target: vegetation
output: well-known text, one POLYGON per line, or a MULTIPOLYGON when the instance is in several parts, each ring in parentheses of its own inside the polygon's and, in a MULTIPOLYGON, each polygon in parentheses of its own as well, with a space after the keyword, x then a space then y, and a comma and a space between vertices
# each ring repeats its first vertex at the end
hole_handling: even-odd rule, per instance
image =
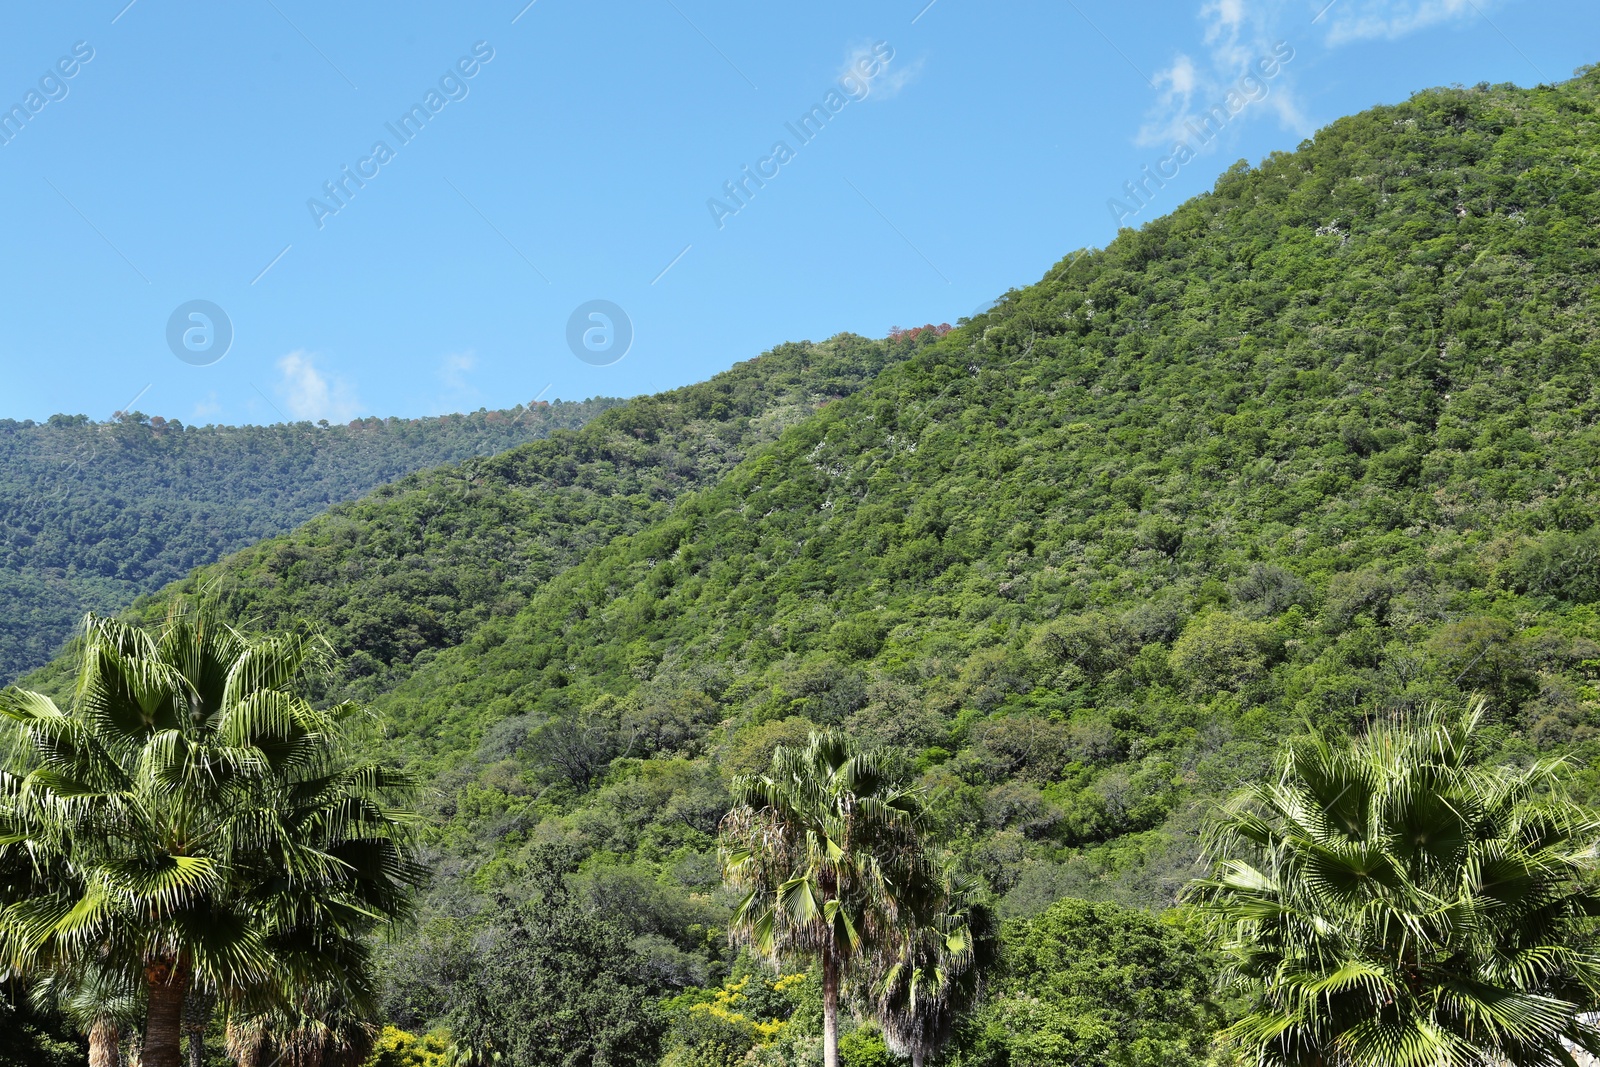
MULTIPOLYGON (((1228 172, 1213 192, 1099 252, 1081 255, 827 407, 644 529, 616 537, 545 582, 514 617, 494 617, 378 699, 400 747, 441 780, 438 845, 473 864, 511 858, 536 834, 631 858, 664 880, 687 852, 708 852, 715 819, 683 812, 764 763, 773 743, 832 725, 902 752, 936 800, 932 817, 999 895, 1002 915, 1031 915, 1062 894, 1164 905, 1196 870, 1194 830, 1207 803, 1269 769, 1276 745, 1298 721, 1351 729, 1366 717, 1486 694, 1489 736, 1507 760, 1562 750, 1595 767, 1600 620, 1582 596, 1583 542, 1596 505, 1597 365, 1593 231, 1570 221, 1600 215, 1598 196, 1557 163, 1587 157, 1598 75, 1553 88, 1444 90, 1336 123, 1296 153, 1228 172)), ((1590 799, 1600 781, 1588 770, 1574 787, 1590 799)))
POLYGON ((822 973, 825 1067, 839 1067, 838 1016, 840 987, 850 967, 875 954, 897 957, 916 951, 901 944, 921 926, 931 926, 937 892, 918 833, 922 804, 918 793, 897 786, 882 759, 859 752, 839 730, 811 735, 804 748, 777 747, 768 774, 742 776, 733 782, 734 807, 723 821, 721 856, 726 881, 745 893, 732 919, 732 933, 761 956, 780 964, 795 960, 819 963, 822 973))
POLYGON ((0 774, 0 960, 20 972, 71 986, 68 1004, 89 994, 91 1038, 113 1042, 120 1016, 101 1006, 137 989, 144 1023, 144 1067, 178 1067, 186 996, 196 989, 222 996, 241 1028, 290 1044, 331 1032, 358 1064, 371 1046, 360 1021, 373 1003, 364 935, 378 922, 406 914, 408 886, 417 880, 403 813, 386 806, 408 783, 394 773, 351 759, 340 739, 358 708, 314 709, 293 690, 299 678, 317 667, 317 644, 294 633, 250 639, 219 623, 205 607, 178 607, 158 634, 90 616, 74 706, 64 713, 47 697, 14 688, 0 695, 0 711, 16 725, 24 746, 17 771, 0 774))
POLYGON ((460 1006, 452 1013, 458 1048, 480 1062, 493 1062, 496 1054, 524 1067, 641 1067, 655 1062, 661 1023, 652 997, 660 987, 642 976, 625 927, 583 908, 565 881, 573 861, 562 849, 538 849, 522 887, 526 895, 502 896, 495 914, 490 944, 465 982, 455 992, 460 1006))
MULTIPOLYGON (((926 800, 921 827, 1003 918, 999 969, 943 1054, 953 1062, 1193 1062, 1232 1007, 1203 995, 1215 963, 1181 918, 1151 918, 1202 872, 1199 831, 1213 805, 1248 782, 1272 779, 1276 752, 1306 723, 1332 737, 1483 696, 1476 751, 1512 777, 1565 754, 1574 802, 1600 799, 1600 481, 1600 240, 1596 239, 1600 71, 1557 86, 1438 89, 1334 123, 1296 150, 1226 171, 1211 192, 1099 250, 1080 252, 956 329, 785 347, 712 382, 622 406, 573 433, 407 481, 196 574, 237 619, 316 620, 348 667, 311 694, 319 702, 368 697, 385 722, 384 749, 429 782, 423 848, 431 874, 414 930, 377 950, 387 1021, 419 1034, 444 1021, 473 1053, 520 1047, 538 1063, 558 1034, 581 1037, 582 1056, 618 1055, 787 1065, 812 1057, 824 1026, 821 965, 779 1003, 730 947, 742 898, 721 885, 717 831, 780 746, 793 753, 818 730, 841 729, 926 800), (526 975, 551 971, 515 910, 546 907, 535 877, 561 849, 555 904, 573 963, 610 995, 592 1000, 526 975), (543 1031, 496 1006, 576 995, 581 1014, 543 1031), (500 969, 482 946, 500 944, 526 962, 500 969)), ((876 1023, 874 967, 859 967, 839 992, 838 1059, 848 1067, 885 1065, 907 1035, 876 1023)), ((46 693, 70 688, 60 665, 29 684, 46 693)), ((763 915, 784 882, 766 871, 763 915)), ((137 608, 159 618, 170 591, 137 608)))
POLYGON ((129 411, 101 424, 82 416, 56 415, 43 424, 0 419, 0 595, 9 607, 0 624, 0 685, 50 660, 86 611, 116 612, 204 564, 296 526, 336 504, 414 471, 498 452, 582 423, 621 401, 599 398, 429 419, 361 419, 337 428, 305 422, 267 426, 186 426, 180 422, 129 411))
POLYGON ((769 1054, 780 1040, 798 1035, 805 1023, 796 1016, 804 1010, 807 990, 807 976, 801 972, 767 978, 748 973, 714 990, 697 990, 669 1000, 665 1007, 671 1021, 662 1061, 663 1067, 728 1067, 750 1058, 751 1053, 769 1054))
POLYGON ((938 903, 929 920, 904 932, 895 951, 881 953, 872 983, 874 1013, 888 1050, 911 1061, 913 1067, 921 1067, 950 1041, 960 1018, 977 1006, 987 973, 993 967, 997 940, 990 910, 981 898, 982 890, 977 882, 946 869, 937 887, 938 903))
POLYGON ((1006 930, 1000 970, 986 1003, 966 1020, 957 1051, 961 1067, 1067 1067, 1081 1063, 1109 1067, 1153 1067, 1206 1062, 1213 1034, 1225 1018, 1213 994, 1214 963, 1195 937, 1172 918, 1159 918, 1117 905, 1064 898, 1033 919, 1013 922, 1006 930))
POLYGON ((1600 1000, 1600 960, 1595 953, 1595 918, 1599 915, 1600 815, 1561 794, 1560 761, 1539 761, 1521 770, 1483 765, 1474 734, 1483 717, 1481 706, 1456 719, 1435 711, 1395 724, 1380 722, 1352 744, 1316 737, 1285 750, 1277 780, 1254 787, 1235 800, 1214 830, 1209 848, 1219 857, 1214 877, 1196 885, 1196 897, 1210 913, 1233 980, 1248 997, 1248 1011, 1226 1035, 1262 1064, 1415 1067, 1492 1062, 1525 1065, 1569 1062, 1568 1047, 1600 1055, 1600 1029, 1586 1013, 1600 1000))
POLYGON ((37 1065, 41 1067, 78 1067, 86 1061, 87 1046, 56 1013, 35 1011, 30 1004, 27 993, 16 980, 0 983, 0 1063, 37 1065))
MULTIPOLYGON (((634 532, 665 516, 681 494, 711 485, 795 422, 857 390, 883 367, 917 350, 916 338, 892 345, 844 335, 820 344, 786 344, 700 384, 636 400, 584 425, 490 458, 476 458, 402 479, 278 538, 267 540, 196 573, 176 589, 217 597, 229 616, 271 630, 313 619, 339 654, 339 670, 325 698, 367 700, 392 689, 440 650, 460 644, 485 622, 515 615, 550 577, 618 535, 634 532)), ((164 596, 142 605, 139 614, 153 622, 164 613, 164 596)), ((66 673, 57 668, 50 677, 30 681, 38 688, 67 685, 66 673)))

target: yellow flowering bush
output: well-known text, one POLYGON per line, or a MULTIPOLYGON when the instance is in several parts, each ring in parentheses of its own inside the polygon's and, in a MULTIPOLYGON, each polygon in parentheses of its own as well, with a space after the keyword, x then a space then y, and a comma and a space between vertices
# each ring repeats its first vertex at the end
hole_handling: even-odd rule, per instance
POLYGON ((673 1017, 662 1067, 735 1067, 753 1051, 769 1045, 779 1038, 789 1025, 788 1016, 793 1009, 791 995, 806 979, 802 973, 767 981, 748 975, 714 990, 686 994, 667 1003, 673 1017))
POLYGON ((441 1031, 436 1031, 420 1037, 387 1024, 378 1038, 373 1055, 364 1067, 446 1067, 446 1053, 450 1043, 449 1035, 441 1031))

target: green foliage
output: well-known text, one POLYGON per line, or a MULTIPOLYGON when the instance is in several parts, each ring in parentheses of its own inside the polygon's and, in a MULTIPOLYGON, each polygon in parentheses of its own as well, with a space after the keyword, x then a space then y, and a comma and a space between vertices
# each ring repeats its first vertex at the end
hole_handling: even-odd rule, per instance
POLYGON ((60 1000, 88 1020, 131 1013, 119 1004, 137 991, 147 1022, 145 1058, 154 1067, 175 1065, 187 990, 219 993, 260 1019, 290 1018, 290 1030, 307 1020, 363 1053, 369 1038, 357 1021, 374 1003, 364 937, 381 921, 405 917, 417 878, 406 814, 389 805, 410 790, 407 778, 349 755, 350 725, 359 708, 314 709, 296 692, 298 680, 317 669, 320 646, 296 633, 249 638, 219 623, 207 607, 179 604, 156 633, 90 616, 74 704, 65 713, 43 695, 18 689, 0 691, 0 709, 14 744, 11 764, 0 773, 0 962, 24 975, 68 985, 60 1000), (89 993, 79 1012, 75 993, 89 993))
POLYGON ((667 1002, 665 1008, 671 1022, 664 1046, 663 1067, 734 1067, 752 1051, 771 1045, 790 1029, 790 1020, 799 1005, 798 989, 806 980, 799 972, 769 981, 750 973, 715 990, 690 992, 667 1002))
POLYGON ((1174 1063, 1203 1063, 1220 1013, 1211 999, 1212 963, 1194 939, 1175 924, 1112 904, 1064 899, 1037 917, 1007 927, 1002 953, 1001 973, 987 1002, 966 1022, 956 1054, 963 1067, 1060 1067, 1088 1063, 1119 1067, 1165 1067, 1174 1063))
POLYGON ((897 1061, 889 1051, 882 1033, 871 1027, 860 1027, 842 1035, 839 1046, 839 1059, 841 1067, 894 1067, 897 1061))
POLYGON ((732 920, 731 933, 761 957, 781 964, 796 960, 819 963, 823 972, 824 1067, 838 1067, 838 1001, 842 980, 852 971, 871 973, 876 959, 901 960, 909 943, 934 922, 944 898, 921 841, 923 799, 919 791, 898 785, 886 760, 863 752, 839 729, 812 733, 803 748, 777 747, 766 774, 738 776, 732 784, 734 806, 722 822, 719 847, 725 879, 744 895, 732 920))
POLYGON ((589 910, 566 882, 573 866, 571 851, 547 845, 530 853, 521 902, 502 895, 491 918, 487 943, 467 978, 456 987, 451 1029, 459 1045, 482 1056, 500 1053, 513 1063, 530 1067, 631 1067, 655 1063, 664 1020, 654 997, 661 991, 630 946, 627 926, 589 910))
POLYGON ((1232 801, 1210 832, 1216 871, 1193 888, 1228 962, 1228 975, 1248 1000, 1248 1013, 1227 1032, 1247 1056, 1263 1064, 1403 1067, 1490 1062, 1529 1065, 1571 1061, 1563 1046, 1600 1053, 1600 1029, 1588 1013, 1600 998, 1595 919, 1600 910, 1595 841, 1600 835, 1600 813, 1569 800, 1557 760, 1519 769, 1486 765, 1476 735, 1484 713, 1477 707, 1459 718, 1437 710, 1395 723, 1383 722, 1353 743, 1319 736, 1286 749, 1275 781, 1254 786, 1232 801))
POLYGON ((72 1027, 59 1018, 43 1014, 31 1007, 16 982, 0 982, 0 1064, 25 1064, 31 1067, 79 1067, 86 1062, 87 1046, 83 1038, 74 1032, 72 1027))
POLYGON ((1600 528, 1593 528, 1578 534, 1556 531, 1521 547, 1502 569, 1502 575, 1507 584, 1518 592, 1553 597, 1575 603, 1592 603, 1600 600, 1600 528))
POLYGON ((946 869, 942 874, 937 913, 908 932, 898 947, 878 955, 870 983, 875 1018, 887 1050, 910 1059, 914 1067, 921 1067, 929 1057, 936 1056, 952 1038, 958 1021, 976 1005, 995 962, 998 943, 992 912, 980 898, 980 884, 946 869))
POLYGON ((1169 661, 1175 673, 1190 682, 1197 692, 1206 695, 1237 689, 1259 679, 1268 668, 1274 652, 1275 636, 1271 627, 1221 612, 1195 617, 1186 627, 1173 646, 1169 661))
POLYGON ((131 411, 101 424, 82 416, 54 416, 44 424, 0 419, 0 596, 9 606, 0 624, 0 684, 49 661, 87 610, 113 613, 193 570, 262 539, 282 533, 337 504, 420 469, 495 453, 587 421, 620 400, 597 399, 427 419, 366 419, 335 427, 304 422, 266 426, 192 426, 131 411))
MULTIPOLYGON (((902 359, 927 341, 893 346, 843 334, 827 342, 787 344, 702 383, 635 400, 613 411, 609 400, 549 407, 538 432, 465 453, 430 454, 418 443, 417 457, 431 463, 466 455, 461 463, 404 477, 353 503, 337 503, 357 494, 316 490, 317 508, 297 511, 280 525, 254 525, 247 535, 189 556, 143 592, 221 554, 326 511, 294 532, 270 538, 194 573, 179 590, 217 596, 232 617, 277 629, 305 619, 317 624, 341 657, 328 699, 367 699, 392 689, 440 650, 462 644, 486 624, 505 625, 555 574, 613 539, 662 520, 683 493, 709 486, 795 422, 853 392, 886 365, 902 359), (535 437, 543 439, 489 457, 487 453, 535 437)), ((296 455, 270 467, 281 477, 304 478, 315 457, 296 455)), ((323 440, 392 432, 380 429, 317 431, 323 440)), ((129 602, 131 596, 94 596, 101 610, 129 602)), ((164 609, 159 598, 135 609, 147 618, 158 617, 164 609)), ((394 432, 414 441, 422 431, 396 420, 394 432)), ((60 538, 76 527, 59 517, 50 526, 60 538)), ((640 670, 658 663, 654 656, 629 668, 640 670)), ((413 467, 385 471, 391 479, 413 467)), ((75 523, 92 509, 74 510, 75 523)), ((53 691, 49 680, 29 683, 53 691)))

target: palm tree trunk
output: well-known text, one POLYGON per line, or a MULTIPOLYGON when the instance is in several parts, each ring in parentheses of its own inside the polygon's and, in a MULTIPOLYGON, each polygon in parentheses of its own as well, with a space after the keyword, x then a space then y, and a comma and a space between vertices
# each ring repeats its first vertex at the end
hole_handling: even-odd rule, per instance
POLYGON ((825 950, 823 955, 824 1067, 838 1067, 838 1002, 840 978, 838 961, 832 953, 825 950))
POLYGON ((143 1052, 143 1067, 183 1067, 181 1041, 184 1003, 189 981, 187 967, 179 960, 163 960, 146 968, 149 995, 146 1033, 143 1052))
POLYGON ((89 1067, 118 1067, 119 1055, 119 1037, 117 1025, 104 1017, 94 1023, 89 1032, 89 1067))
POLYGON ((209 1026, 214 1007, 215 999, 212 994, 191 984, 185 1002, 183 1024, 186 1040, 188 1067, 204 1067, 205 1052, 204 1047, 205 1032, 209 1026))
POLYGON ((204 1067, 205 1050, 204 1045, 204 1032, 200 1030, 188 1029, 186 1047, 188 1067, 204 1067))

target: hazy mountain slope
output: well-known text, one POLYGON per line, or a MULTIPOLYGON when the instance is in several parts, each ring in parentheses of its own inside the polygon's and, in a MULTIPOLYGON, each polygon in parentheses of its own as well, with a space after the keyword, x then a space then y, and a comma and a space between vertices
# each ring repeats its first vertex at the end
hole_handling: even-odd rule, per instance
POLYGON ((514 619, 494 621, 380 701, 400 748, 442 772, 441 866, 516 852, 524 841, 569 838, 686 893, 705 889, 723 774, 753 765, 774 740, 829 721, 899 747, 939 796, 941 820, 1016 911, 1065 890, 1163 900, 1188 864, 1194 806, 1261 771, 1274 740, 1305 719, 1341 725, 1426 702, 1486 695, 1508 755, 1564 746, 1594 755, 1600 720, 1600 536, 1596 532, 1600 346, 1597 74, 1556 87, 1439 90, 1334 123, 1297 151, 1225 173, 1214 190, 1103 250, 1074 256, 985 315, 795 427, 717 484, 550 581, 514 619))
POLYGON ((45 424, 0 419, 0 594, 9 609, 0 624, 0 683, 49 660, 85 610, 115 611, 210 561, 267 536, 288 530, 325 509, 413 471, 509 448, 561 428, 576 427, 620 400, 598 399, 415 420, 367 419, 336 427, 303 424, 185 427, 182 423, 130 413, 105 424, 80 416, 54 416, 45 424))

